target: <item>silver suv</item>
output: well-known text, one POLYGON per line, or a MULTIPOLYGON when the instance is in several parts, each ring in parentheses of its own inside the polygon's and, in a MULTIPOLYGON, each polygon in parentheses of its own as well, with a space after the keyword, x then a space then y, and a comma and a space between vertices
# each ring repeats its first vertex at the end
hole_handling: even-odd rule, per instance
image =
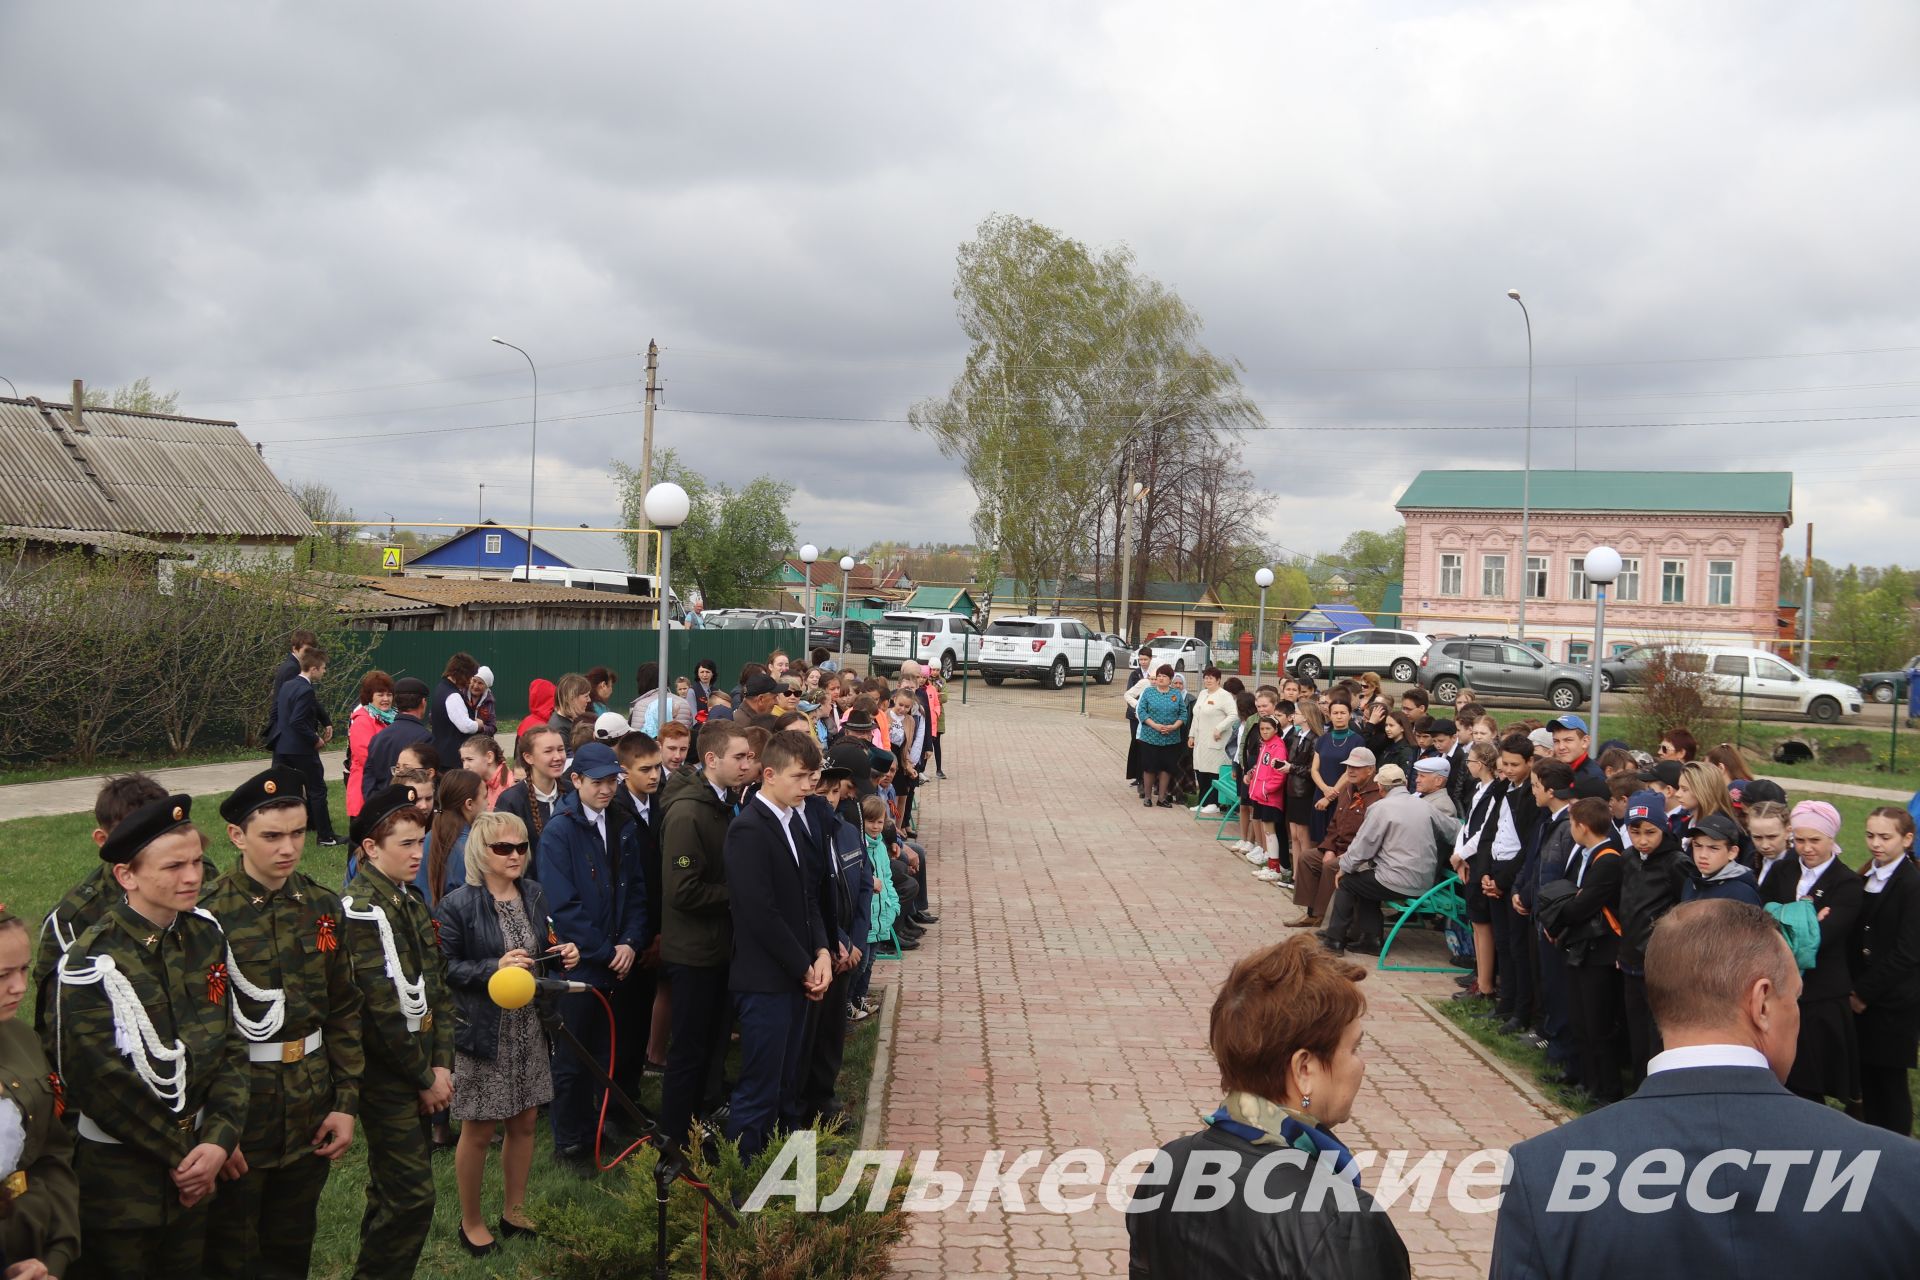
POLYGON ((1592 675, 1589 669, 1548 661, 1527 644, 1507 636, 1464 636, 1435 641, 1421 659, 1420 684, 1441 704, 1453 706, 1463 685, 1480 694, 1539 698, 1558 711, 1573 710, 1591 698, 1592 675))

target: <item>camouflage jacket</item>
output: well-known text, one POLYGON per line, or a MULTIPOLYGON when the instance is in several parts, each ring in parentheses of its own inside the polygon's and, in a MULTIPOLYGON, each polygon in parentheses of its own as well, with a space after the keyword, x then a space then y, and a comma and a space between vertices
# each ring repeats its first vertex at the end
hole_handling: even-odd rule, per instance
POLYGON ((345 931, 356 980, 364 996, 362 1040, 370 1072, 377 1067, 423 1091, 433 1085, 433 1068, 452 1068, 454 1020, 444 961, 431 913, 414 885, 399 886, 362 858, 342 897, 345 931))
POLYGON ((363 1003, 343 935, 344 915, 339 897, 297 870, 277 892, 257 883, 237 857, 234 866, 205 888, 200 905, 217 916, 226 933, 228 979, 235 1022, 248 1042, 293 1044, 321 1031, 323 1047, 294 1061, 251 1062, 251 1096, 248 1125, 241 1147, 250 1164, 273 1168, 296 1158, 311 1158, 313 1134, 330 1111, 357 1115, 360 1081, 364 1068, 360 1015, 363 1003), (247 993, 247 986, 273 994, 263 1001, 247 993))
POLYGON ((217 922, 204 912, 183 913, 167 928, 156 927, 123 901, 112 905, 100 921, 79 937, 60 962, 55 1024, 59 1052, 55 1068, 64 1079, 66 1111, 83 1115, 129 1149, 171 1170, 199 1143, 212 1143, 230 1152, 240 1140, 249 1108, 245 1044, 230 1018, 224 973, 225 943, 217 922), (152 1056, 138 1025, 117 1026, 111 985, 124 981, 147 1020, 162 1051, 185 1050, 173 1064, 152 1056), (149 1068, 144 1075, 136 1066, 136 1057, 149 1068), (158 1075, 160 1083, 150 1084, 146 1074, 158 1075))

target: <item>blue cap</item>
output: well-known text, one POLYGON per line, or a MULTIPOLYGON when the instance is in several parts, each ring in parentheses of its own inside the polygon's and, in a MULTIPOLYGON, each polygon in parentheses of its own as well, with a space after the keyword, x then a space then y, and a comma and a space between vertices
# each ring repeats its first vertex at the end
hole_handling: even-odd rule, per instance
POLYGON ((1625 818, 1628 827, 1643 821, 1664 828, 1666 821, 1666 807, 1664 798, 1656 791, 1644 790, 1633 793, 1628 802, 1625 818))
POLYGON ((1577 714, 1567 714, 1550 721, 1546 727, 1551 731, 1568 730, 1573 730, 1583 734, 1589 734, 1590 730, 1586 720, 1577 714))
POLYGON ((569 771, 581 775, 591 780, 600 780, 621 774, 623 771, 612 748, 602 742, 587 742, 578 749, 573 758, 569 771))

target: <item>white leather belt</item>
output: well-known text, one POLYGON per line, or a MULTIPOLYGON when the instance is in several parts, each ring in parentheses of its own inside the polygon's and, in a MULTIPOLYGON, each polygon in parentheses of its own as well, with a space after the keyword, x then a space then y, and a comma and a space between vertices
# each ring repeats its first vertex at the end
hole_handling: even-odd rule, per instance
POLYGON ((411 1016, 407 1016, 405 1020, 407 1029, 409 1033, 418 1033, 422 1028, 422 1018, 411 1016))
MULTIPOLYGON (((78 1115, 77 1132, 79 1137, 93 1142, 110 1145, 122 1145, 121 1140, 109 1134, 88 1116, 83 1113, 78 1115)), ((189 1117, 182 1117, 178 1124, 184 1129, 199 1130, 204 1119, 204 1107, 189 1117)))
POLYGON ((297 1063, 318 1050, 323 1042, 323 1031, 318 1029, 302 1040, 291 1040, 283 1042, 248 1043, 248 1056, 251 1063, 273 1063, 288 1064, 297 1063))

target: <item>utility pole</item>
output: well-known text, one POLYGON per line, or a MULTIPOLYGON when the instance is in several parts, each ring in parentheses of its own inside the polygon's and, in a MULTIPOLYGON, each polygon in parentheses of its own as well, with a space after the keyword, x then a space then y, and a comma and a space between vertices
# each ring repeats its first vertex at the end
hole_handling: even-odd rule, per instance
POLYGON ((1127 635, 1127 619, 1131 582, 1132 555, 1131 551, 1134 499, 1134 475, 1132 458, 1129 454, 1122 493, 1121 560, 1121 579, 1119 609, 1115 630, 1125 638, 1133 639, 1127 635))
POLYGON ((477 523, 484 523, 484 491, 487 485, 483 482, 478 484, 477 523))
MULTIPOLYGON (((641 472, 641 494, 647 493, 652 488, 652 463, 657 384, 657 342, 650 338, 646 354, 646 376, 643 421, 643 452, 641 472)), ((636 573, 643 570, 643 539, 635 538, 636 573)), ((641 520, 643 528, 647 523, 643 505, 641 520)), ((665 597, 664 589, 662 593, 663 609, 665 597)))
POLYGON ((1813 544, 1814 528, 1813 522, 1809 521, 1807 527, 1806 555, 1803 564, 1803 600, 1801 622, 1801 668, 1811 675, 1813 671, 1811 664, 1811 648, 1813 632, 1814 598, 1813 544))

